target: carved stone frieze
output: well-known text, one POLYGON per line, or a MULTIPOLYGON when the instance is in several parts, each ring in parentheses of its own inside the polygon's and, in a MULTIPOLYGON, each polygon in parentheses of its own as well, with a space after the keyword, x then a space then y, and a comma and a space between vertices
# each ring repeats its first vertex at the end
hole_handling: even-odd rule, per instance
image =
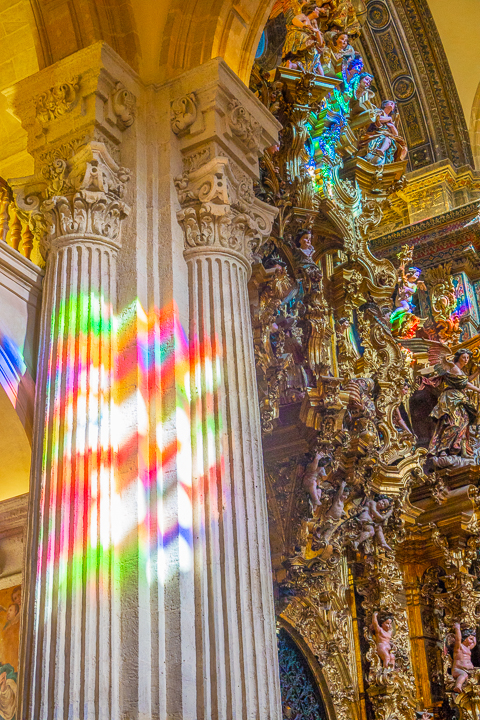
POLYGON ((70 112, 78 101, 80 89, 80 76, 76 76, 69 81, 53 86, 50 89, 35 96, 34 100, 37 120, 44 125, 70 112))

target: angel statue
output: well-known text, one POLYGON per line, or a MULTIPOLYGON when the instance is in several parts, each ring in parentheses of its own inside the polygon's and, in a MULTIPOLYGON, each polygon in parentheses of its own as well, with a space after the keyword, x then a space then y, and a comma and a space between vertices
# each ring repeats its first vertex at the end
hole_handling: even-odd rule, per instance
POLYGON ((322 13, 322 1, 307 2, 303 5, 300 13, 292 17, 287 25, 287 34, 282 53, 282 61, 283 65, 292 69, 297 69, 320 75, 324 75, 321 63, 321 56, 325 47, 324 39, 316 21, 322 13))
POLYGON ((322 59, 323 71, 328 75, 334 76, 350 63, 356 56, 354 48, 349 44, 349 35, 345 32, 337 32, 331 31, 325 34, 326 46, 322 54, 322 59))
POLYGON ((430 414, 435 421, 435 429, 428 448, 428 454, 435 459, 438 466, 473 464, 474 451, 471 445, 470 426, 477 422, 477 410, 468 399, 466 393, 467 389, 480 395, 480 388, 472 383, 480 371, 479 367, 470 377, 465 370, 471 359, 472 351, 464 349, 459 349, 450 361, 448 347, 437 342, 429 350, 429 359, 435 357, 440 361, 434 366, 438 376, 428 379, 423 379, 423 385, 440 386, 441 390, 437 403, 430 414), (453 456, 458 457, 457 461, 446 459, 453 456))
POLYGON ((374 121, 368 128, 366 134, 360 137, 358 147, 358 154, 373 165, 381 166, 395 162, 402 161, 406 158, 408 150, 406 142, 399 134, 396 125, 397 106, 395 102, 391 100, 387 100, 382 103, 374 121))
POLYGON ((416 267, 405 268, 405 261, 400 264, 399 281, 395 303, 395 309, 390 316, 390 321, 392 333, 395 337, 406 338, 412 338, 415 334, 417 329, 423 325, 424 320, 414 314, 415 308, 413 302, 413 297, 418 289, 426 290, 426 286, 423 282, 418 280, 421 273, 420 269, 416 267))

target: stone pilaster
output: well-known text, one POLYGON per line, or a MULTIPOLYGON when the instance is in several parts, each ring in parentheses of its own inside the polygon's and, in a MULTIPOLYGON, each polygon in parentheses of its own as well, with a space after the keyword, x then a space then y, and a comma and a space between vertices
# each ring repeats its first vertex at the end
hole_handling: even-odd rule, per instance
POLYGON ((281 714, 270 557, 257 390, 247 286, 253 254, 269 236, 276 210, 255 198, 253 184, 260 152, 275 141, 276 122, 225 66, 216 60, 182 78, 184 97, 172 97, 172 128, 178 139, 183 156, 184 174, 175 181, 181 210, 176 214, 184 232, 184 254, 188 267, 190 314, 189 342, 191 389, 191 424, 193 479, 192 491, 196 608, 197 680, 197 720, 261 720, 279 720, 281 714), (195 75, 204 72, 204 85, 195 75), (203 88, 195 93, 184 92, 190 88, 203 88))
POLYGON ((111 51, 100 43, 28 79, 8 91, 11 105, 28 133, 28 148, 35 161, 35 176, 11 182, 18 211, 31 228, 38 250, 46 261, 40 332, 26 550, 24 608, 19 684, 19 718, 31 720, 116 720, 120 717, 119 698, 120 674, 120 633, 116 543, 121 530, 120 496, 115 481, 116 446, 114 392, 116 353, 116 262, 121 243, 121 226, 130 211, 123 196, 130 173, 118 163, 122 132, 134 121, 133 95, 114 77, 115 59, 111 51))

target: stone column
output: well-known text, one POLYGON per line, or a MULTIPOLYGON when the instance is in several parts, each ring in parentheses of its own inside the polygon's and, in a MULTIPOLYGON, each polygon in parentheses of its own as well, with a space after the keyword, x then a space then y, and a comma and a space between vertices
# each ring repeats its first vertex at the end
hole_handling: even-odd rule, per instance
MULTIPOLYGON (((114 478, 114 409, 113 390, 115 333, 116 257, 120 244, 120 225, 128 210, 122 199, 125 172, 120 170, 101 143, 90 143, 69 161, 61 194, 42 201, 33 217, 47 226, 44 244, 47 258, 43 298, 32 469, 33 478, 27 542, 28 608, 24 621, 22 718, 45 720, 56 718, 108 720, 118 717, 118 629, 115 584, 115 516, 119 510, 114 478)), ((27 207, 31 197, 16 197, 20 207, 27 207)))
POLYGON ((100 43, 25 81, 9 91, 11 103, 28 134, 28 148, 34 159, 36 175, 11 182, 19 214, 27 222, 46 261, 41 319, 26 552, 18 717, 24 720, 119 720, 120 646, 118 581, 115 545, 120 531, 120 497, 115 481, 116 454, 114 392, 116 353, 116 258, 121 245, 121 225, 130 210, 122 198, 130 173, 111 157, 117 154, 122 132, 132 121, 133 96, 115 80, 116 60, 110 50, 100 43))
POLYGON ((173 101, 172 128, 178 136, 184 160, 184 174, 175 181, 181 209, 177 216, 184 232, 190 307, 189 346, 190 350, 191 422, 193 477, 193 509, 197 666, 197 720, 279 720, 281 714, 270 557, 258 400, 247 284, 251 269, 252 255, 269 236, 276 210, 255 198, 252 178, 256 176, 258 154, 275 140, 276 122, 225 65, 214 60, 181 80, 184 91, 189 86, 202 88, 173 101), (202 71, 205 85, 195 81, 202 71))

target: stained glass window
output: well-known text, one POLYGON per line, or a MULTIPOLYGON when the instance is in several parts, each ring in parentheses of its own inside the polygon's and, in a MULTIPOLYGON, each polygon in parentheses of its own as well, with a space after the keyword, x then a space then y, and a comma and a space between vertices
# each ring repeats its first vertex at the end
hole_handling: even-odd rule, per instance
POLYGON ((287 632, 281 629, 278 634, 278 647, 283 716, 284 720, 326 720, 326 714, 320 694, 311 671, 305 658, 287 632))

